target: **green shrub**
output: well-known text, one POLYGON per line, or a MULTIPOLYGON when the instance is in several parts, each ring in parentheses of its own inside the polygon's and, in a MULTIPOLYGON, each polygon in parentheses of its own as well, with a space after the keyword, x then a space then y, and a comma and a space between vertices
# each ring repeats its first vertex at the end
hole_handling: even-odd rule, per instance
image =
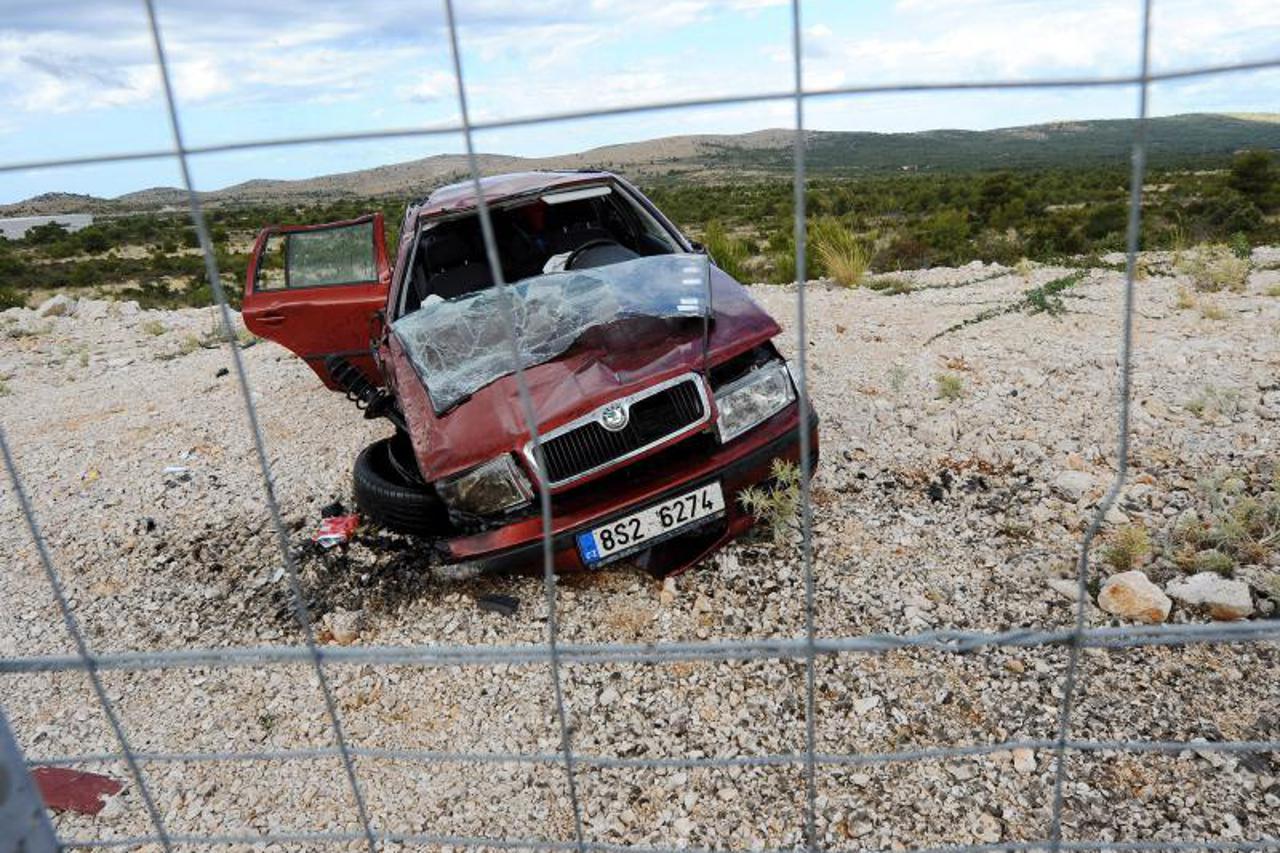
POLYGON ((1235 257, 1246 261, 1251 258, 1252 251, 1252 247, 1247 235, 1243 232, 1237 231, 1231 237, 1229 245, 1232 252, 1235 257))
POLYGON ((1151 553, 1151 541, 1147 530, 1140 525, 1130 524, 1117 531, 1103 552, 1103 560, 1117 572, 1124 572, 1141 566, 1151 553))
POLYGON ((745 281, 748 274, 745 265, 749 257, 747 247, 743 241, 727 233, 722 224, 716 220, 711 220, 704 230, 703 239, 704 246, 715 264, 723 271, 739 281, 745 281))
POLYGON ((794 463, 776 458, 772 461, 770 482, 744 489, 738 495, 738 501, 746 512, 765 525, 773 542, 782 543, 795 531, 800 508, 800 468, 794 463))
POLYGON ((0 285, 0 310, 3 310, 14 307, 21 307, 25 305, 25 298, 15 289, 5 285, 0 285))
POLYGON ((896 276, 888 276, 867 281, 866 286, 870 289, 885 295, 901 295, 913 292, 914 286, 910 280, 896 276))

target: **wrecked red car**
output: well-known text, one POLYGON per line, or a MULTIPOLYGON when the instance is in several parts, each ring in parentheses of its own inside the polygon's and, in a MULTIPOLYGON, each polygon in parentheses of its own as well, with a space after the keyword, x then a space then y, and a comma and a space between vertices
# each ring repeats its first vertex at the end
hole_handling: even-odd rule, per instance
MULTIPOLYGON (((683 570, 754 523, 736 499, 742 488, 768 481, 774 459, 798 461, 799 411, 795 377, 771 342, 779 325, 629 182, 604 172, 529 172, 483 179, 504 287, 497 287, 482 235, 473 182, 445 186, 406 210, 394 262, 389 261, 381 214, 322 225, 267 227, 257 239, 245 286, 243 315, 247 328, 303 357, 328 388, 346 393, 369 416, 394 422, 395 434, 366 448, 354 462, 354 498, 366 517, 387 528, 422 536, 449 562, 501 570, 540 566, 543 533, 538 490, 549 492, 556 570, 594 568, 629 557, 658 575, 683 570), (545 467, 541 468, 514 371, 517 362, 527 383, 545 467)), ((814 459, 817 451, 816 417, 810 416, 814 459)))

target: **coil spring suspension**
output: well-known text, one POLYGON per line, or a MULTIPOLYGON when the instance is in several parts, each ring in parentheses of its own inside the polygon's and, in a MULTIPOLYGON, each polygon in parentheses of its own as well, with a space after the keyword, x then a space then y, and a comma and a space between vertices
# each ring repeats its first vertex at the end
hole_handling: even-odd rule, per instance
POLYGON ((361 371, 347 360, 339 356, 329 356, 325 361, 326 368, 333 380, 344 390, 346 397, 354 403, 358 409, 364 412, 366 418, 385 417, 392 421, 401 431, 406 429, 403 417, 396 407, 392 396, 369 381, 361 371))
POLYGON ((329 356, 325 361, 326 368, 333 379, 344 391, 347 398, 363 411, 379 397, 380 392, 364 375, 361 371, 345 359, 338 356, 329 356))

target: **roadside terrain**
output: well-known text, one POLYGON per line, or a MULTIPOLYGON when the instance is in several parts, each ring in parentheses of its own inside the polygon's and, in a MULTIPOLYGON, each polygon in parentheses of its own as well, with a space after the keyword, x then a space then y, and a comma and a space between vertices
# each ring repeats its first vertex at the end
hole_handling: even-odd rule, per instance
MULTIPOLYGON (((947 629, 994 631, 1074 625, 1072 578, 1083 531, 1115 473, 1122 258, 1090 268, 974 264, 878 276, 853 291, 818 281, 807 287, 810 387, 821 421, 821 458, 813 493, 816 629, 823 638, 947 629)), ((210 310, 140 311, 134 303, 83 300, 40 312, 20 307, 0 313, 0 404, 4 427, 76 613, 95 652, 298 643, 240 393, 210 310)), ((1280 534, 1267 526, 1280 501, 1280 248, 1257 248, 1240 291, 1204 292, 1166 252, 1146 255, 1136 291, 1131 476, 1091 558, 1089 625, 1133 624, 1134 618, 1099 608, 1109 576, 1141 571, 1168 605, 1167 622, 1208 623, 1207 609, 1171 593, 1205 572, 1243 592, 1249 620, 1280 617, 1280 534)), ((350 501, 350 464, 359 449, 386 433, 277 345, 240 338, 285 521, 326 644, 542 644, 548 632, 541 576, 458 578, 406 540, 366 529, 346 552, 319 553, 308 544, 326 504, 350 501), (498 593, 520 601, 512 617, 481 610, 476 599, 498 593)), ((866 754, 1055 737, 1067 650, 1010 647, 950 655, 925 649, 821 658, 817 661, 817 752, 866 754)), ((804 752, 805 669, 798 661, 567 664, 562 672, 575 754, 641 758, 750 756, 804 752)), ((1055 766, 1050 751, 1022 750, 906 763, 889 760, 818 768, 818 828, 828 849, 895 849, 1038 840, 1047 835, 1055 766)), ((667 585, 627 566, 558 580, 562 642, 666 642, 803 637, 805 578, 795 535, 738 542, 667 585)), ((1280 740, 1280 647, 1273 643, 1085 651, 1071 737, 1094 740, 1280 740)), ((1085 752, 1069 758, 1064 836, 1079 841, 1280 839, 1280 753, 1171 753, 1085 752)), ((560 735, 545 664, 486 667, 342 666, 329 670, 349 740, 360 747, 557 755, 560 735)), ((611 845, 791 848, 803 840, 805 787, 802 763, 711 769, 604 769, 584 758, 575 771, 588 840, 611 845)), ((322 697, 305 665, 101 674, 136 749, 147 752, 255 751, 331 746, 322 697)), ((389 832, 573 840, 563 766, 558 763, 431 763, 362 756, 357 768, 376 827, 389 832)), ((281 762, 150 762, 144 766, 170 830, 179 833, 357 830, 341 764, 325 759, 281 762)), ((30 760, 117 749, 83 674, 0 675, 4 707, 30 760)), ((7 480, 0 505, 0 657, 73 652, 7 480)), ((116 838, 148 830, 138 795, 128 788, 97 817, 58 816, 64 838, 116 838)), ((794 356, 796 288, 759 285, 751 292, 786 327, 780 346, 794 356)), ((122 761, 76 765, 127 779, 122 761)))

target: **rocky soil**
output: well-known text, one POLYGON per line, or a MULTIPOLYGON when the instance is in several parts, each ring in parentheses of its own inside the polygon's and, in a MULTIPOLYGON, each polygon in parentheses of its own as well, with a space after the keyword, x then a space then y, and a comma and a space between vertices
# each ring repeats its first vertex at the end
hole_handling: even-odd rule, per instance
MULTIPOLYGON (((811 392, 822 418, 822 460, 813 490, 817 630, 825 637, 949 628, 991 631, 1074 624, 1074 566, 1084 527, 1115 474, 1120 271, 1095 268, 1041 312, 1024 295, 1073 271, 972 266, 901 274, 913 291, 894 295, 813 284, 807 292, 811 392), (986 311, 992 317, 927 340, 986 311)), ((241 398, 225 349, 212 344, 209 311, 141 312, 126 304, 83 302, 38 314, 24 309, 0 314, 0 400, 5 430, 79 621, 95 651, 297 643, 241 398)), ((1131 478, 1091 557, 1089 624, 1129 624, 1151 612, 1172 622, 1208 622, 1211 614, 1276 619, 1280 544, 1268 536, 1225 538, 1244 501, 1275 502, 1280 451, 1280 297, 1280 251, 1258 249, 1246 292, 1186 296, 1187 282, 1155 259, 1137 290, 1131 478), (1108 576, 1140 571, 1143 609, 1126 613, 1118 577, 1095 603, 1108 576)), ((349 498, 351 459, 382 433, 283 349, 261 342, 243 349, 283 511, 327 643, 532 644, 546 641, 546 609, 539 577, 453 578, 405 540, 364 530, 346 554, 319 554, 307 544, 325 504, 349 498), (480 609, 476 599, 496 593, 520 600, 512 617, 480 609)), ((1064 648, 989 648, 964 655, 917 650, 820 658, 816 670, 817 751, 833 755, 1054 738, 1066 658, 1064 648)), ((799 753, 805 746, 804 666, 794 661, 566 664, 563 675, 575 751, 586 756, 712 757, 799 753)), ((961 758, 823 766, 818 773, 818 830, 830 850, 1034 841, 1047 834, 1055 766, 1051 752, 1020 749, 961 758)), ((803 636, 804 575, 795 543, 757 540, 735 544, 667 586, 629 567, 559 579, 560 637, 567 642, 686 641, 803 636)), ((1280 740, 1280 649, 1273 643, 1085 651, 1071 737, 1103 740, 1280 740)), ((1064 834, 1079 841, 1280 839, 1280 755, 1185 750, 1166 754, 1090 750, 1069 757, 1064 834)), ((360 747, 556 754, 559 733, 545 664, 482 667, 334 666, 329 670, 349 740, 360 747)), ((803 840, 805 783, 801 764, 733 768, 609 769, 582 760, 575 772, 588 841, 613 844, 750 848, 792 846, 803 840)), ((328 747, 332 742, 317 685, 304 665, 102 674, 135 748, 152 753, 328 747)), ((376 828, 387 832, 571 840, 573 821, 561 765, 432 763, 361 757, 357 769, 376 828)), ((144 770, 173 833, 356 830, 350 793, 337 760, 147 763, 144 770)), ((0 675, 2 705, 30 760, 116 749, 83 674, 0 675)), ((0 655, 11 657, 72 651, 7 480, 0 510, 0 655)), ((129 787, 97 817, 57 816, 64 838, 118 838, 148 829, 137 793, 129 787)), ((795 289, 760 286, 752 292, 788 329, 780 345, 794 355, 795 289)), ((120 761, 77 765, 125 779, 120 761)))

